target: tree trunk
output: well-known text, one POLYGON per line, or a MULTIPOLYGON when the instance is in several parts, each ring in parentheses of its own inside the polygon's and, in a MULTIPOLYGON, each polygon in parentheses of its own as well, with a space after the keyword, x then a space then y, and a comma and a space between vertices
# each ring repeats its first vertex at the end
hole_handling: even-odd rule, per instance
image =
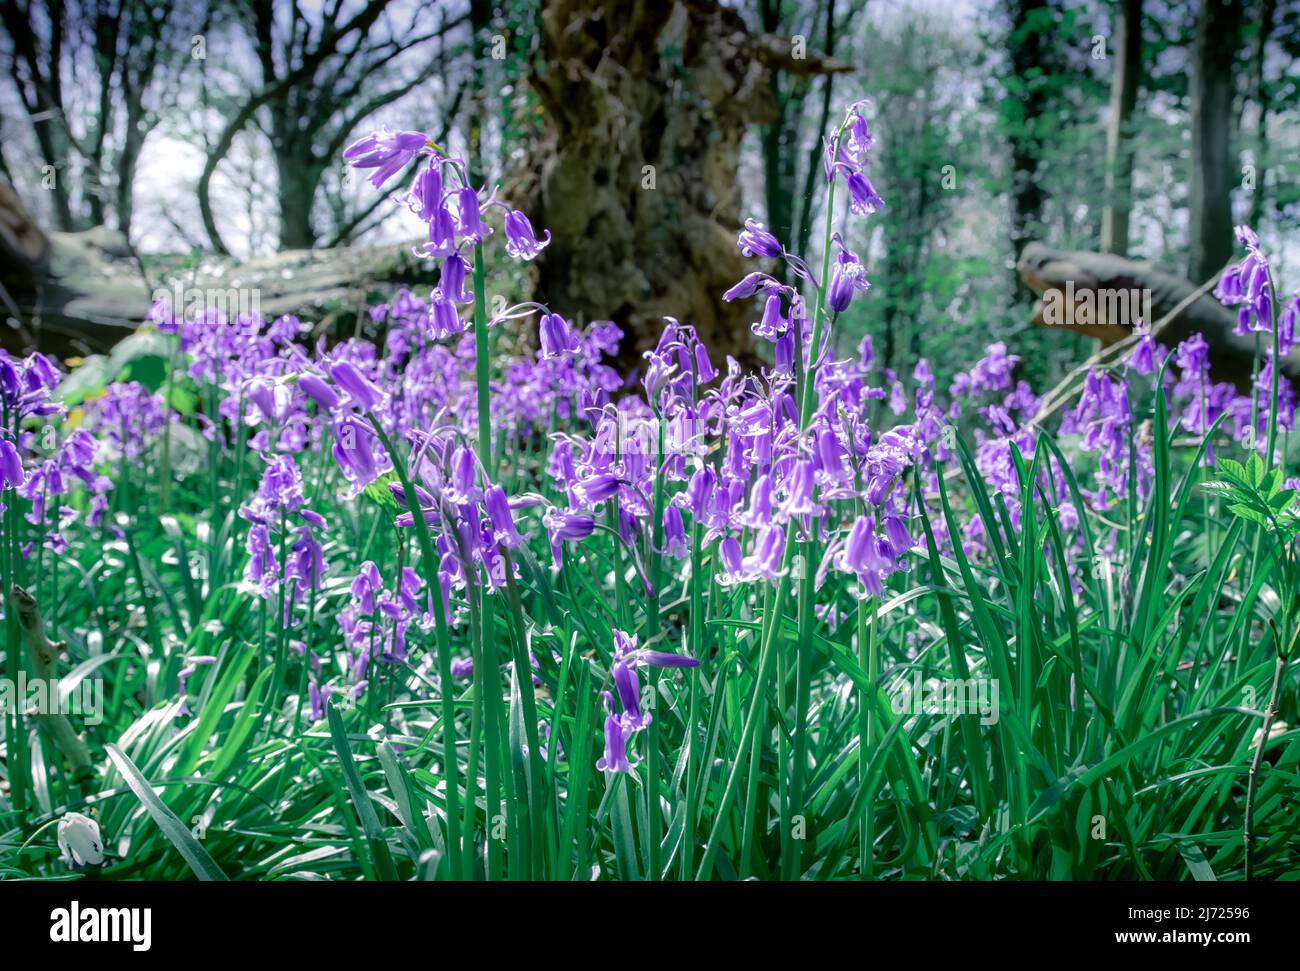
MULTIPOLYGON (((822 145, 818 139, 809 150, 804 173, 804 181, 800 198, 799 216, 794 243, 794 250, 801 258, 808 259, 815 201, 813 195, 817 177, 821 169, 822 145)), ((821 99, 816 132, 828 131, 831 116, 832 106, 834 74, 829 72, 822 78, 821 99)), ((824 52, 829 57, 834 57, 836 49, 836 0, 826 0, 824 28, 824 52)))
POLYGON ((1038 172, 1041 151, 1038 139, 1033 127, 1045 110, 1047 101, 1040 76, 1035 78, 1035 72, 1046 73, 1045 63, 1049 58, 1049 42, 1034 22, 1049 8, 1046 0, 1016 0, 1013 7, 1010 58, 1013 72, 1023 86, 1021 118, 1011 137, 1012 186, 1011 239, 1013 251, 1019 253, 1027 242, 1041 235, 1041 225, 1047 196, 1039 181, 1038 172))
POLYGON ((738 177, 740 143, 748 125, 773 121, 774 107, 765 71, 774 65, 804 71, 824 70, 813 56, 797 62, 773 40, 765 49, 734 12, 708 0, 645 4, 628 0, 547 0, 542 6, 540 51, 529 78, 544 111, 543 131, 529 161, 541 166, 540 176, 518 198, 538 226, 552 231, 552 242, 538 259, 538 299, 568 318, 612 319, 625 330, 619 365, 630 366, 657 341, 665 314, 695 325, 720 367, 726 355, 751 359, 750 324, 757 312, 751 301, 722 302, 721 293, 759 264, 741 257, 735 241, 742 218, 738 177))
POLYGON ((1192 169, 1190 183, 1190 243, 1189 278, 1199 284, 1220 270, 1233 254, 1231 195, 1234 174, 1230 152, 1233 93, 1232 69, 1238 45, 1242 11, 1237 0, 1202 0, 1196 24, 1191 85, 1192 169))
POLYGON ((1275 23, 1277 8, 1276 0, 1262 0, 1260 10, 1255 50, 1255 100, 1257 109, 1254 154, 1254 176, 1249 223, 1253 227, 1258 227, 1264 218, 1266 198, 1265 191, 1268 162, 1268 120, 1272 105, 1271 95, 1265 74, 1268 45, 1275 23))
POLYGON ((68 125, 63 103, 60 71, 64 24, 63 2, 49 2, 46 12, 51 24, 48 50, 38 50, 38 35, 31 7, 6 0, 0 3, 0 20, 9 34, 13 49, 9 67, 10 76, 32 124, 41 156, 40 166, 54 166, 53 182, 47 173, 42 172, 43 187, 51 193, 53 219, 58 230, 70 231, 76 228, 68 182, 70 178, 70 146, 64 126, 68 125), (20 62, 26 67, 27 84, 20 69, 20 62))
POLYGON ((1142 0, 1122 0, 1117 14, 1114 41, 1110 112, 1107 141, 1105 195, 1106 201, 1102 221, 1101 250, 1126 257, 1128 250, 1132 184, 1132 154, 1129 133, 1140 84, 1142 35, 1142 0))
POLYGON ((319 181, 319 175, 314 166, 303 161, 303 156, 297 153, 302 146, 293 146, 287 152, 276 151, 277 167, 279 180, 277 198, 280 219, 279 250, 311 249, 316 245, 316 238, 311 219, 312 209, 319 181))
POLYGON ((126 134, 117 160, 115 205, 117 217, 118 232, 129 242, 134 204, 134 178, 136 169, 143 150, 147 134, 143 124, 144 112, 137 98, 126 112, 126 134))
POLYGON ((490 40, 489 31, 492 15, 492 0, 470 0, 469 10, 472 48, 474 55, 472 59, 467 133, 468 161, 471 183, 477 186, 483 184, 485 171, 482 149, 485 102, 488 95, 484 83, 484 60, 490 40))
MULTIPOLYGON (((52 196, 52 213, 56 228, 61 231, 71 231, 77 228, 77 222, 72 213, 68 181, 72 174, 69 166, 70 154, 66 141, 57 129, 60 109, 40 108, 39 112, 49 112, 49 116, 34 125, 39 149, 42 155, 42 166, 53 166, 53 173, 42 173, 42 187, 48 186, 52 196)), ((42 99, 41 104, 49 105, 48 100, 42 99)))
MULTIPOLYGON (((797 143, 790 113, 798 110, 795 92, 783 89, 781 74, 771 71, 768 76, 768 84, 775 112, 772 122, 764 127, 762 134, 766 219, 769 228, 786 247, 793 247, 793 196, 794 186, 791 162, 797 143)), ((780 0, 760 0, 760 16, 762 29, 770 33, 780 30, 780 0)), ((784 263, 774 268, 773 275, 784 282, 786 276, 784 263)))

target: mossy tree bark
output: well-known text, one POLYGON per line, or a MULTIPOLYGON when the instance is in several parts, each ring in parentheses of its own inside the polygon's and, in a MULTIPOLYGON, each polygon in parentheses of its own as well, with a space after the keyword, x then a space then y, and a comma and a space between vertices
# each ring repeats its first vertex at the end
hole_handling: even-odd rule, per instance
POLYGON ((643 3, 632 0, 546 0, 540 13, 541 44, 529 78, 542 107, 537 139, 522 167, 528 169, 516 200, 554 239, 538 260, 537 298, 568 318, 615 320, 626 333, 617 363, 628 369, 656 342, 665 314, 696 326, 720 368, 728 354, 753 363, 749 326, 754 310, 748 302, 723 303, 721 294, 754 266, 736 248, 736 234, 743 220, 738 173, 742 138, 750 124, 772 122, 776 111, 767 77, 773 69, 815 74, 840 67, 795 46, 791 39, 750 32, 737 13, 707 0, 643 3))

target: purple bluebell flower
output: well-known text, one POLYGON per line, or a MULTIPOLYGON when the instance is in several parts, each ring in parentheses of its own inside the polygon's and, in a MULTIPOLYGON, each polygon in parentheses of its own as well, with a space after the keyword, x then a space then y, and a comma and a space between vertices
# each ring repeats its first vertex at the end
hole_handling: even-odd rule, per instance
POLYGON ((269 530, 265 525, 257 524, 250 528, 246 546, 249 558, 244 577, 246 582, 258 588, 263 596, 268 596, 278 582, 278 566, 269 530))
POLYGON ((1155 367, 1154 355, 1155 341, 1148 328, 1142 328, 1139 333, 1138 341, 1128 361, 1129 366, 1140 375, 1148 375, 1152 373, 1155 367))
POLYGON ((454 450, 451 457, 447 487, 447 495, 454 503, 463 504, 474 502, 479 494, 477 483, 478 465, 477 457, 471 447, 461 446, 454 450))
POLYGON ((523 543, 517 530, 505 491, 498 485, 493 484, 485 491, 485 505, 495 533, 497 542, 509 549, 515 549, 523 543))
POLYGON ((381 596, 384 592, 383 582, 377 566, 373 561, 367 560, 360 567, 350 586, 350 591, 353 598, 358 604, 363 613, 370 614, 374 613, 378 608, 381 596))
POLYGON ((717 477, 712 468, 705 466, 694 473, 690 480, 685 495, 686 506, 697 521, 703 520, 707 514, 708 505, 712 498, 713 492, 717 477))
POLYGON ((440 287, 431 292, 429 317, 433 339, 443 339, 464 332, 469 324, 462 319, 455 303, 440 287))
POLYGON ((456 229, 455 221, 449 209, 444 205, 438 208, 429 221, 428 240, 419 250, 424 256, 439 258, 454 256, 457 252, 456 229))
POLYGON ((1198 333, 1177 345, 1175 353, 1175 360, 1178 366, 1184 373, 1185 377, 1197 380, 1207 380, 1209 372, 1209 348, 1203 336, 1198 333))
POLYGON ((298 386, 322 411, 327 413, 337 406, 340 399, 331 386, 317 375, 310 373, 302 373, 298 379, 298 386))
POLYGON ((427 222, 432 218, 442 204, 443 196, 443 182, 440 166, 435 162, 422 169, 416 177, 413 187, 407 198, 408 205, 419 218, 427 222))
POLYGON ((422 132, 408 131, 390 132, 384 131, 370 134, 349 145, 343 152, 343 158, 353 167, 361 169, 375 169, 370 178, 371 184, 377 189, 404 167, 417 155, 425 151, 428 145, 428 136, 422 132))
POLYGON ((288 455, 281 455, 270 459, 265 467, 256 492, 251 500, 240 508, 240 514, 250 522, 276 527, 282 515, 297 515, 304 506, 303 484, 301 474, 293 457, 288 455))
POLYGON ((381 455, 382 450, 370 425, 358 418, 349 415, 342 418, 335 424, 335 442, 332 448, 332 455, 352 487, 351 495, 355 495, 376 479, 381 471, 389 466, 387 455, 381 455))
POLYGON ((595 527, 594 520, 590 516, 561 510, 553 507, 543 515, 543 524, 550 536, 554 569, 559 570, 562 565, 562 546, 564 542, 582 540, 591 535, 595 527))
POLYGON ((862 516, 854 521, 838 563, 840 569, 857 574, 865 589, 873 595, 879 595, 883 591, 882 578, 894 569, 894 561, 882 552, 875 531, 875 519, 870 516, 862 516))
POLYGON ((648 713, 641 710, 639 681, 633 667, 623 660, 618 660, 612 666, 612 676, 622 710, 624 727, 629 731, 638 731, 648 726, 652 716, 648 713))
POLYGON ((722 569, 717 576, 718 583, 722 586, 730 586, 748 581, 748 574, 743 562, 743 554, 738 540, 733 536, 726 536, 719 544, 718 548, 722 569))
POLYGON ((636 764, 635 760, 630 760, 627 751, 628 739, 632 733, 621 717, 611 713, 606 718, 604 734, 605 738, 605 747, 603 756, 597 761, 597 770, 604 771, 630 773, 636 764))
POLYGON ((887 542, 892 556, 897 559, 912 547, 913 541, 902 518, 895 515, 887 515, 884 519, 884 524, 887 542))
POLYGON ((688 668, 700 666, 700 660, 689 656, 649 650, 640 650, 638 657, 639 664, 664 668, 688 668))
POLYGON ((739 234, 737 242, 743 255, 747 257, 776 258, 782 255, 783 249, 780 243, 776 238, 763 224, 751 219, 746 219, 744 229, 739 234))
POLYGON ((676 505, 670 504, 664 508, 663 521, 664 553, 674 559, 682 559, 686 557, 689 551, 686 538, 685 528, 680 510, 676 505))
POLYGON ((819 510, 814 498, 815 476, 815 468, 811 460, 801 459, 796 462, 791 476, 786 484, 787 498, 783 512, 788 516, 800 516, 811 515, 819 510))
POLYGON ((1296 342, 1296 324, 1300 317, 1300 290, 1292 295, 1291 301, 1284 306, 1277 319, 1278 352, 1284 356, 1289 354, 1296 342))
POLYGON ((100 441, 106 458, 135 460, 152 448, 158 436, 172 418, 172 414, 164 405, 161 395, 152 392, 138 382, 114 382, 106 388, 104 394, 88 403, 86 425, 100 441))
POLYGON ((602 473, 588 477, 573 484, 573 491, 581 503, 586 507, 591 507, 612 498, 618 494, 621 484, 619 477, 608 473, 602 473))
POLYGON ((773 520, 773 479, 769 473, 762 473, 756 480, 750 493, 748 508, 741 521, 743 525, 753 528, 761 528, 771 524, 773 520))
POLYGON ((765 299, 762 317, 752 325, 751 329, 754 334, 766 340, 774 341, 787 332, 789 326, 788 322, 781 312, 781 297, 779 291, 771 290, 765 299))
POLYGON ((697 382, 701 384, 707 384, 717 377, 718 373, 711 360, 706 346, 701 340, 694 344, 694 356, 697 382))
POLYGON ((353 404, 363 411, 370 411, 383 399, 383 393, 375 384, 362 374, 356 366, 348 361, 340 361, 330 366, 330 373, 335 383, 348 394, 353 404))
POLYGON ((841 243, 837 237, 836 242, 838 253, 830 285, 826 297, 827 305, 834 313, 841 313, 849 307, 855 291, 865 291, 871 287, 865 276, 865 270, 855 254, 841 243))
POLYGON ((788 375, 793 373, 795 349, 794 336, 793 331, 789 331, 775 340, 773 349, 774 359, 774 369, 779 373, 788 375))
POLYGON ((325 525, 323 519, 318 523, 308 523, 294 529, 294 538, 290 551, 290 561, 286 575, 301 581, 301 586, 311 589, 317 589, 327 568, 323 547, 317 538, 315 530, 325 525))
POLYGON ((507 239, 506 246, 507 253, 514 258, 529 261, 535 258, 545 246, 549 244, 551 237, 549 230, 544 231, 544 238, 538 239, 528 218, 522 211, 510 210, 505 217, 504 226, 507 239))
POLYGON ((1242 301, 1244 293, 1240 276, 1241 264, 1232 264, 1225 269, 1214 291, 1214 296, 1226 305, 1234 305, 1242 301))
POLYGON ((863 172, 859 171, 848 174, 846 181, 850 194, 850 203, 851 211, 859 215, 872 215, 884 207, 884 201, 878 194, 870 181, 863 172))
POLYGON ((783 559, 785 544, 785 534, 784 527, 777 525, 769 525, 760 531, 753 553, 744 559, 744 571, 748 574, 766 579, 770 582, 775 582, 788 571, 783 566, 783 559))
POLYGON ((722 294, 724 301, 730 302, 736 299, 746 298, 755 294, 761 289, 776 285, 775 280, 767 274, 756 271, 748 274, 722 294))
POLYGON ((326 703, 329 692, 328 685, 323 689, 313 676, 309 683, 309 694, 310 716, 312 722, 319 722, 326 716, 326 703))
POLYGON ((456 227, 461 236, 472 242, 480 242, 489 232, 482 222, 477 192, 473 188, 463 187, 455 193, 457 212, 456 227))
POLYGON ((563 317, 557 314, 548 313, 539 318, 539 331, 540 357, 545 360, 558 358, 576 352, 580 346, 578 337, 563 317))
POLYGON ((6 487, 19 488, 24 484, 25 476, 21 457, 13 443, 7 439, 0 439, 0 473, 6 487))
POLYGON ((473 299, 473 294, 465 289, 465 285, 470 266, 466 259, 457 253, 448 257, 442 267, 438 288, 445 297, 458 304, 465 304, 473 299))

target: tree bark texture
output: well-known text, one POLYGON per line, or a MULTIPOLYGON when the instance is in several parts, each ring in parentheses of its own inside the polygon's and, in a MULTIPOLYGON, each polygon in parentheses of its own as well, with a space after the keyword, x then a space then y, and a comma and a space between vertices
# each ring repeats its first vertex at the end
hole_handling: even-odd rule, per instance
POLYGON ((1234 251, 1231 193, 1235 172, 1230 153, 1233 95, 1232 69, 1238 47, 1242 12, 1239 0, 1202 0, 1196 24, 1191 85, 1192 169, 1190 183, 1190 245, 1189 278, 1199 284, 1221 269, 1234 251))
POLYGON ((720 294, 757 265, 741 257, 735 242, 742 219, 738 173, 741 140, 749 124, 773 122, 776 113, 767 71, 779 68, 807 73, 838 69, 815 56, 793 60, 788 41, 750 33, 737 13, 707 0, 647 3, 630 0, 546 0, 541 11, 541 45, 529 79, 543 107, 540 129, 515 200, 554 238, 538 260, 537 297, 554 311, 579 320, 612 319, 625 330, 618 363, 627 368, 655 344, 666 314, 695 326, 720 367, 727 354, 753 363, 750 324, 756 311, 749 301, 723 302, 720 294))
POLYGON ((1129 243, 1133 158, 1128 136, 1140 82, 1142 34, 1142 0, 1122 0, 1117 11, 1112 62, 1110 117, 1107 133, 1106 205, 1103 211, 1102 230, 1102 251, 1126 257, 1129 243))

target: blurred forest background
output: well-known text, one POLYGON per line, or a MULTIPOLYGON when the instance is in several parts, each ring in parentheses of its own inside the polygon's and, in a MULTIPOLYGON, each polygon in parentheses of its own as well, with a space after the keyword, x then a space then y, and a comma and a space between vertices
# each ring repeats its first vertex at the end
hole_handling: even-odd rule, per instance
MULTIPOLYGON (((869 332, 881 357, 905 374, 924 355, 942 376, 969 365, 989 342, 1003 339, 1038 383, 1089 352, 1085 337, 1030 328, 1031 295, 1015 276, 1015 256, 1028 240, 1150 259, 1200 284, 1232 255, 1234 222, 1256 226, 1286 291, 1300 278, 1300 0, 736 0, 508 0, 261 2, 130 0, 0 0, 0 182, 10 186, 9 248, 22 247, 19 211, 64 245, 89 232, 108 256, 139 268, 150 286, 200 267, 229 267, 311 248, 400 252, 420 226, 397 202, 401 179, 378 192, 345 170, 339 154, 354 138, 382 126, 428 130, 554 235, 554 243, 515 285, 577 320, 614 318, 629 330, 628 360, 653 337, 663 313, 697 324, 719 352, 746 353, 749 308, 722 304, 719 294, 745 271, 734 236, 746 216, 768 223, 792 251, 817 258, 822 135, 852 100, 870 98, 878 144, 873 178, 888 207, 870 221, 870 238, 851 241, 869 268, 873 289, 844 316, 837 337, 845 354, 869 332)), ((395 280, 358 256, 355 273, 395 280)), ((404 282, 424 284, 416 266, 404 282)), ((8 292, 25 284, 10 272, 8 292)))

